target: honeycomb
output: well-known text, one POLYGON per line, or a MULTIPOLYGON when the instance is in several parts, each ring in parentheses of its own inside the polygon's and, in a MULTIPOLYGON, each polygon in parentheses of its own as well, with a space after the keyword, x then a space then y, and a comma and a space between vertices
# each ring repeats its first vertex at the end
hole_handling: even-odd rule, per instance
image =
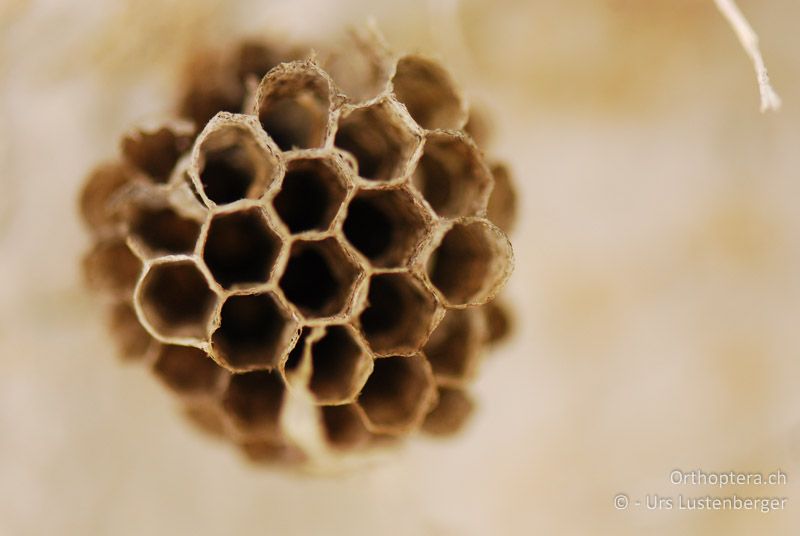
POLYGON ((487 348, 508 334, 510 316, 494 299, 512 271, 513 252, 506 234, 514 221, 515 197, 508 168, 485 157, 473 138, 486 143, 485 118, 471 110, 447 70, 436 60, 416 54, 396 55, 373 33, 365 32, 325 56, 249 40, 224 51, 204 52, 191 60, 174 119, 137 126, 122 137, 120 158, 100 165, 87 177, 79 208, 94 243, 82 262, 88 285, 106 298, 110 330, 123 359, 143 362, 176 397, 187 417, 199 427, 236 445, 252 460, 300 466, 347 458, 394 445, 418 431, 439 436, 457 433, 475 407, 467 389, 487 348))

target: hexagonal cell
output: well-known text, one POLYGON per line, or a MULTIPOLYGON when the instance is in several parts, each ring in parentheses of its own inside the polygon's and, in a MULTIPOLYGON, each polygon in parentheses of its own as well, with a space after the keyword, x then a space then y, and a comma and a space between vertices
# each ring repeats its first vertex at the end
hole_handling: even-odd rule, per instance
POLYGON ((505 232, 510 233, 516 218, 517 210, 517 199, 510 173, 507 167, 503 164, 499 163, 495 163, 490 168, 494 181, 494 186, 490 195, 487 207, 487 218, 489 219, 505 232))
POLYGON ((485 208, 491 188, 491 176, 476 146, 467 137, 453 133, 438 132, 429 134, 424 144, 423 153, 412 178, 413 183, 436 212, 442 217, 453 217, 477 214, 485 208))
POLYGON ((165 338, 191 338, 201 340, 205 338, 209 322, 216 304, 217 296, 209 287, 209 283, 193 261, 185 259, 160 262, 151 266, 142 280, 137 290, 137 298, 145 318, 156 333, 165 338))
POLYGON ((277 365, 288 349, 292 336, 297 328, 296 324, 270 293, 248 295, 237 295, 228 297, 221 309, 221 324, 212 337, 212 350, 219 360, 234 370, 271 369, 277 365))
POLYGON ((198 139, 194 154, 199 180, 203 191, 209 200, 217 204, 226 204, 242 199, 258 199, 263 195, 274 179, 278 169, 278 162, 273 149, 253 118, 249 116, 226 114, 218 114, 207 126, 198 139))
POLYGON ((270 71, 261 82, 257 96, 257 116, 263 128, 282 150, 286 151, 296 148, 304 148, 321 147, 327 137, 329 114, 332 105, 333 91, 328 77, 311 61, 297 61, 279 65, 270 71))
POLYGON ((181 116, 191 119, 200 129, 220 111, 231 112, 241 112, 245 95, 245 89, 228 59, 224 54, 211 52, 206 50, 196 54, 191 59, 184 74, 184 84, 185 89, 180 99, 178 108, 181 116))
POLYGON ((507 237, 495 226, 484 219, 456 221, 442 238, 427 262, 427 273, 430 280, 452 306, 481 305, 492 299, 510 275, 513 263, 513 252, 507 237))
POLYGON ((401 111, 389 100, 382 100, 377 103, 347 111, 340 117, 334 143, 338 147, 351 153, 356 159, 360 176, 368 180, 385 181, 404 176, 411 158, 419 141, 419 137, 400 118, 401 111))
POLYGON ((268 280, 281 246, 279 236, 269 227, 263 211, 260 207, 252 207, 232 212, 214 214, 210 223, 202 254, 205 262, 214 277, 221 286, 228 288, 239 285, 264 283, 268 280))
POLYGON ((201 349, 189 346, 167 345, 161 345, 152 368, 157 377, 172 390, 181 395, 194 395, 211 394, 219 383, 223 370, 201 349))
POLYGON ((437 308, 434 298, 408 273, 388 273, 375 275, 370 280, 367 302, 368 306, 361 315, 359 321, 364 334, 373 351, 377 354, 409 354, 418 351, 428 338, 437 308))
POLYGON ((365 426, 358 409, 353 404, 334 406, 326 406, 321 408, 323 429, 327 440, 330 446, 338 450, 354 450, 366 445, 370 439, 370 433, 365 426))
POLYGON ((109 329, 116 344, 117 350, 120 357, 127 360, 138 360, 144 358, 154 343, 154 340, 140 323, 135 311, 131 304, 126 302, 118 302, 111 307, 109 317, 109 329))
POLYGON ((175 122, 174 123, 149 127, 143 127, 135 129, 123 137, 121 144, 122 153, 125 159, 157 183, 164 183, 168 181, 178 159, 190 148, 194 129, 191 124, 175 122))
POLYGON ((361 191, 350 201, 346 218, 343 225, 344 234, 348 241, 376 267, 398 267, 406 264, 419 245, 426 232, 429 222, 423 209, 409 192, 403 189, 361 191))
POLYGON ((424 128, 431 129, 461 128, 466 119, 466 105, 449 73, 436 61, 417 55, 408 55, 398 61, 395 74, 392 80, 395 93, 399 101, 406 105, 412 117, 424 128))
POLYGON ((306 317, 315 318, 334 316, 342 312, 352 296, 354 285, 360 273, 360 269, 348 258, 337 241, 333 237, 320 240, 299 240, 292 245, 289 260, 279 284, 287 299, 295 305, 306 317))
POLYGON ((280 376, 276 371, 256 371, 233 375, 223 396, 223 407, 229 416, 239 432, 253 438, 261 438, 279 441, 281 437, 279 421, 284 398, 285 388, 280 376))
POLYGON ((293 234, 313 230, 323 231, 328 228, 338 212, 347 193, 347 183, 335 162, 328 158, 311 158, 306 157, 291 160, 288 164, 280 191, 274 199, 273 204, 279 216, 293 234))
POLYGON ((468 394, 461 389, 445 387, 438 387, 438 400, 434 407, 426 417, 422 429, 429 434, 439 436, 451 435, 460 431, 466 423, 474 410, 474 404, 468 394))
POLYGON ((494 300, 479 308, 484 316, 487 329, 487 343, 494 344, 500 342, 508 337, 513 327, 512 323, 512 319, 508 306, 499 299, 494 300))
POLYGON ((121 163, 108 163, 101 165, 94 169, 87 179, 80 196, 80 210, 83 220, 92 231, 96 233, 108 226, 113 221, 115 213, 112 201, 119 192, 134 179, 134 175, 129 167, 121 163))
POLYGON ((480 356, 481 347, 485 338, 485 328, 480 313, 473 309, 462 309, 460 310, 448 310, 443 319, 433 332, 424 348, 424 352, 430 363, 435 376, 440 381, 462 382, 472 376, 480 356))
POLYGON ((134 236, 153 253, 189 253, 194 250, 200 231, 200 225, 197 221, 183 216, 170 206, 140 206, 133 213, 130 224, 130 233, 134 236))
POLYGON ((405 357, 388 357, 375 360, 373 371, 359 396, 358 402, 368 419, 368 426, 375 432, 394 434, 404 433, 416 427, 435 401, 435 386, 426 360, 420 355, 405 357))
POLYGON ((346 402, 357 394, 363 385, 372 367, 372 359, 366 350, 362 348, 349 328, 342 325, 327 326, 325 336, 313 342, 311 347, 312 373, 309 387, 319 403, 328 404, 334 404, 346 402))
POLYGON ((142 263, 130 249, 122 238, 113 238, 97 242, 83 259, 83 270, 85 278, 90 287, 98 291, 120 297, 131 295, 142 270, 142 263))

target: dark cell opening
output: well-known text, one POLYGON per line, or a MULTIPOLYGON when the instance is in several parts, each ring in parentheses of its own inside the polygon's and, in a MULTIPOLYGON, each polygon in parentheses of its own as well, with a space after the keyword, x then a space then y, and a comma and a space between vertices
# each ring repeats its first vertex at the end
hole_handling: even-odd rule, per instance
POLYGON ((423 237, 425 230, 425 221, 408 193, 400 190, 386 190, 382 191, 362 191, 350 203, 343 227, 344 233, 349 242, 377 267, 398 267, 407 262, 423 237))
POLYGON ((258 371, 233 375, 223 400, 223 404, 228 413, 232 415, 240 427, 246 431, 264 437, 279 437, 279 421, 285 389, 280 377, 276 372, 258 371))
POLYGON ((155 373, 173 390, 180 394, 200 394, 213 392, 223 370, 202 350, 192 347, 169 345, 163 345, 160 350, 157 359, 153 366, 155 373))
POLYGON ((486 292, 492 288, 501 274, 505 259, 498 256, 502 254, 496 251, 491 242, 492 238, 487 235, 489 231, 480 224, 456 224, 449 230, 432 256, 428 264, 428 273, 431 281, 452 304, 465 304, 474 301, 482 301, 486 292))
POLYGON ((491 178, 488 171, 482 164, 477 150, 466 141, 446 133, 436 133, 429 136, 425 143, 423 153, 412 178, 414 184, 439 216, 450 217, 473 215, 482 207, 491 183, 491 178))
POLYGON ((277 236, 268 228, 263 214, 259 208, 252 208, 248 210, 215 216, 211 223, 203 254, 203 258, 217 281, 224 287, 229 288, 235 284, 260 283, 267 281, 280 247, 277 236))
POLYGON ((362 355, 362 350, 353 339, 349 331, 344 326, 329 326, 323 338, 313 344, 312 353, 313 372, 310 384, 311 391, 322 401, 336 402, 351 396, 356 378, 357 369, 362 355))
POLYGON ((368 298, 369 306, 361 316, 361 325, 368 340, 396 330, 401 326, 408 315, 406 300, 402 290, 394 279, 384 276, 374 276, 370 283, 368 298))
POLYGON ((205 336, 206 325, 215 301, 215 295, 209 288, 206 280, 193 263, 186 261, 156 265, 152 268, 144 283, 142 299, 145 312, 155 329, 168 336, 188 336, 201 338, 205 336))
POLYGON ((284 336, 287 325, 287 320, 272 297, 266 294, 256 295, 232 296, 223 305, 221 313, 221 325, 212 337, 212 343, 222 358, 234 368, 269 367, 275 366, 283 350, 284 336))
POLYGON ((394 90, 399 101, 405 104, 412 117, 423 127, 428 129, 459 128, 464 120, 461 99, 456 91, 455 86, 448 72, 434 61, 419 57, 404 57, 398 62, 393 81, 394 90))
POLYGON ((287 299, 297 306, 305 315, 313 317, 322 317, 334 315, 341 311, 349 296, 357 271, 344 256, 334 239, 329 238, 321 241, 309 241, 297 242, 293 247, 283 276, 279 282, 287 299))
POLYGON ((343 226, 344 234, 351 244, 370 260, 378 259, 391 248, 395 231, 394 223, 385 210, 369 198, 357 197, 352 200, 348 209, 348 213, 343 226))
POLYGON ((321 160, 297 160, 291 162, 284 178, 281 190, 273 202, 277 212, 292 233, 314 230, 325 230, 333 220, 346 194, 345 188, 333 170, 321 160))
POLYGON ((334 143, 338 147, 351 153, 357 159, 359 176, 371 180, 386 181, 400 176, 413 148, 414 137, 392 118, 389 110, 380 105, 356 110, 340 120, 334 143))
POLYGON ((288 97, 275 100, 270 103, 269 107, 261 112, 259 118, 264 129, 282 150, 287 151, 296 148, 307 148, 321 146, 323 140, 326 127, 325 119, 327 114, 327 105, 323 108, 321 104, 314 105, 310 108, 295 98, 288 97))
POLYGON ((368 298, 368 306, 361 315, 360 322, 365 335, 373 350, 378 353, 401 353, 414 351, 422 345, 428 333, 436 306, 430 297, 426 296, 424 290, 412 283, 409 276, 401 274, 381 274, 373 277, 370 283, 368 298))
POLYGON ((170 208, 144 208, 138 211, 131 228, 132 233, 139 237, 145 245, 154 251, 173 253, 187 253, 193 251, 200 231, 200 226, 196 221, 183 217, 170 208))
POLYGON ((253 157, 247 154, 247 150, 239 146, 230 146, 225 148, 207 152, 205 163, 200 174, 201 181, 205 192, 209 199, 218 204, 223 204, 247 198, 249 190, 256 180, 256 171, 253 164, 249 159, 253 157))
POLYGON ((190 143, 188 137, 180 137, 168 128, 162 128, 154 132, 144 132, 140 131, 133 135, 127 136, 122 140, 122 151, 128 161, 147 175, 156 183, 163 183, 167 182, 176 163, 184 151, 188 149, 190 143))
POLYGON ((423 358, 417 356, 410 357, 389 357, 377 359, 372 373, 364 387, 359 398, 359 402, 372 423, 380 427, 395 428, 403 428, 412 424, 429 401, 425 394, 431 386, 424 372, 423 358))
POLYGON ((353 405, 343 405, 339 406, 327 406, 322 408, 323 424, 326 436, 328 440, 334 448, 345 449, 352 449, 357 448, 365 444, 369 439, 370 435, 363 423, 356 409, 353 405))
POLYGON ((471 317, 473 311, 461 310, 450 310, 432 334, 424 349, 425 354, 429 361, 435 374, 455 379, 461 379, 469 372, 477 356, 477 346, 479 342, 476 338, 475 325, 471 317))

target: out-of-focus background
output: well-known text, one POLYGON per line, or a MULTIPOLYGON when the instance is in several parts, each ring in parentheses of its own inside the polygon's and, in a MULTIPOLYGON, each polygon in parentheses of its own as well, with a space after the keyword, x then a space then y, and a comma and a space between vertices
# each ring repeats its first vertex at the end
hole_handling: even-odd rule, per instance
POLYGON ((0 10, 0 533, 5 534, 510 534, 796 534, 800 527, 800 205, 800 3, 790 0, 740 0, 741 7, 760 34, 762 49, 785 108, 762 116, 751 64, 711 0, 444 0, 393 2, 357 0, 176 1, 2 0, 0 10), (179 414, 171 397, 142 367, 124 365, 114 358, 99 306, 82 288, 77 259, 89 243, 76 217, 74 198, 91 164, 115 154, 118 135, 136 119, 157 116, 172 106, 181 65, 190 48, 258 34, 321 42, 372 16, 395 48, 428 51, 446 60, 456 77, 495 119, 493 152, 510 162, 518 181, 522 213, 514 240, 519 263, 507 295, 516 310, 516 336, 485 363, 476 386, 479 408, 464 434, 450 441, 418 440, 382 464, 334 477, 304 477, 250 466, 230 448, 199 435, 179 414), (789 497, 786 510, 770 513, 615 510, 612 499, 618 492, 643 501, 646 494, 789 497), (675 486, 668 477, 675 470, 786 472, 789 484, 772 487, 675 486))

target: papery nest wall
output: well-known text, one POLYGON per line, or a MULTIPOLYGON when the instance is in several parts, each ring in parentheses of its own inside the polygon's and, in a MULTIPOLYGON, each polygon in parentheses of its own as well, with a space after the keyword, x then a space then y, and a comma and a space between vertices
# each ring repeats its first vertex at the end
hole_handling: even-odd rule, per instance
POLYGON ((447 70, 436 60, 415 54, 395 55, 374 34, 356 34, 353 50, 337 48, 325 57, 251 41, 193 60, 175 119, 135 128, 122 139, 120 159, 97 167, 88 179, 81 198, 81 213, 96 242, 84 261, 88 282, 109 301, 111 328, 124 356, 144 362, 182 402, 193 421, 238 445, 254 460, 311 465, 393 444, 419 430, 436 435, 453 434, 463 425, 474 405, 467 389, 487 348, 507 334, 510 317, 494 299, 512 272, 513 254, 507 235, 514 219, 515 196, 508 168, 486 157, 469 133, 476 120, 447 70), (290 408, 297 404, 311 408, 308 426, 290 408))

